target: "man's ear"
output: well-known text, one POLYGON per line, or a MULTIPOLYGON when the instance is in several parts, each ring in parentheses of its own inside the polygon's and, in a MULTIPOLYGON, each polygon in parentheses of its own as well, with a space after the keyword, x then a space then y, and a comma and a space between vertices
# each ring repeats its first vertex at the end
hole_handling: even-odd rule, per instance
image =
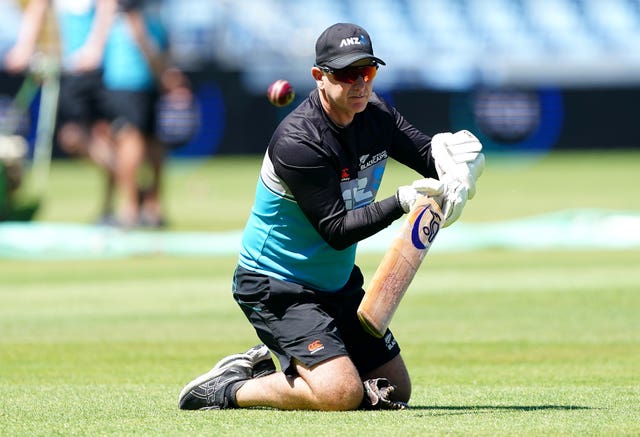
POLYGON ((323 80, 322 82, 323 72, 319 68, 315 66, 311 68, 311 73, 319 88, 322 88, 323 80))

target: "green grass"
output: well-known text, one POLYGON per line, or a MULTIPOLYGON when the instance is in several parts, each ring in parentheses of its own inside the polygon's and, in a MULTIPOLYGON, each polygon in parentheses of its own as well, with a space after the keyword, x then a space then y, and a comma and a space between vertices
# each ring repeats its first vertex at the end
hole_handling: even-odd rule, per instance
MULTIPOLYGON (((235 257, 201 258, 161 257, 51 262, 0 260, 0 435, 369 435, 374 436, 477 435, 640 435, 640 382, 637 369, 640 362, 640 250, 600 251, 517 252, 490 250, 477 252, 429 255, 391 323, 415 383, 411 410, 399 412, 284 412, 257 409, 210 412, 182 412, 176 409, 177 395, 184 384, 213 365, 221 356, 242 350, 257 341, 254 333, 229 295, 235 257)), ((633 193, 640 153, 597 155, 557 155, 527 163, 504 158, 491 160, 480 182, 478 195, 465 211, 464 220, 485 221, 518 217, 565 208, 604 208, 639 211, 640 201, 633 193)), ((170 169, 166 195, 173 230, 239 229, 250 206, 259 158, 219 158, 203 163, 176 163, 170 169)), ((98 174, 88 165, 68 162, 54 164, 48 200, 39 219, 51 221, 91 221, 97 205, 98 174)), ((413 176, 393 165, 384 189, 388 191, 413 176)), ((371 277, 381 255, 369 254, 358 257, 367 278, 371 277)))
MULTIPOLYGON (((491 221, 515 218, 565 209, 584 208, 601 208, 640 211, 640 196, 634 195, 633 191, 640 181, 640 151, 602 154, 592 153, 556 153, 543 158, 504 157, 488 156, 486 168, 478 183, 478 194, 465 208, 463 219, 467 221, 491 221)), ((248 214, 262 156, 244 157, 218 157, 203 161, 173 160, 168 167, 164 193, 168 219, 173 230, 233 230, 242 228, 248 214)), ((96 169, 86 162, 62 161, 53 165, 46 200, 37 219, 45 221, 91 221, 97 217, 100 203, 102 178, 96 169)), ((391 161, 382 186, 380 196, 393 194, 398 185, 408 184, 419 175, 391 161)))

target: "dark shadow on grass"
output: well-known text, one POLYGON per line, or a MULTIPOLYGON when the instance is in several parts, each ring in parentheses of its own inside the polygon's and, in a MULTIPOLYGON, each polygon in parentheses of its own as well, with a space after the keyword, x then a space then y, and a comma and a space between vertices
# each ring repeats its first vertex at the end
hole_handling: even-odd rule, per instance
POLYGON ((591 410, 595 408, 591 407, 570 405, 485 405, 463 406, 431 406, 411 405, 409 410, 420 410, 432 412, 431 416, 446 415, 456 415, 486 413, 494 413, 497 411, 521 412, 542 411, 556 410, 561 411, 584 410, 591 410))

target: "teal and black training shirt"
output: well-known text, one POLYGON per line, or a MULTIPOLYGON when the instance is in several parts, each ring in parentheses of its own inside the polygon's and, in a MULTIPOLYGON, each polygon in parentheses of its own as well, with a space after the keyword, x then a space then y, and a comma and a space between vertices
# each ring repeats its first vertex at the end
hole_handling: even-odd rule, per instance
POLYGON ((351 124, 343 129, 331 121, 322 108, 318 92, 314 89, 305 100, 282 121, 274 133, 266 151, 257 185, 254 205, 243 233, 239 265, 247 269, 322 291, 337 291, 346 283, 354 266, 357 243, 385 228, 404 214, 395 196, 375 201, 389 157, 413 169, 425 177, 438 177, 430 153, 430 138, 407 122, 397 111, 374 93, 364 111, 357 114, 351 124))

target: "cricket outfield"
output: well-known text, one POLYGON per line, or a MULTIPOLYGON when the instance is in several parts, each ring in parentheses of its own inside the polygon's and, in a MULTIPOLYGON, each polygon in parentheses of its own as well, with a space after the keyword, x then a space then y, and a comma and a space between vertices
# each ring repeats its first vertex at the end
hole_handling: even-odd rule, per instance
MULTIPOLYGON (((640 247, 623 249, 571 248, 524 250, 497 248, 450 252, 434 250, 419 270, 391 324, 413 377, 412 409, 407 411, 327 413, 254 410, 187 412, 177 410, 177 394, 185 383, 208 369, 223 355, 244 350, 257 340, 230 296, 230 284, 236 256, 181 256, 153 255, 81 260, 0 259, 0 435, 444 435, 636 435, 640 433, 640 385, 636 372, 640 357, 640 247)), ((597 209, 640 213, 640 199, 636 194, 640 152, 599 154, 556 154, 543 158, 487 157, 487 169, 479 182, 477 197, 469 203, 459 224, 485 224, 565 210, 597 209)), ((169 210, 170 231, 230 232, 241 228, 249 210, 261 157, 223 157, 204 162, 173 162, 168 171, 166 198, 169 210)), ((88 222, 96 215, 100 180, 96 170, 83 162, 53 162, 47 197, 38 221, 49 223, 88 222)), ((383 186, 382 196, 415 177, 391 164, 383 186)), ((366 278, 371 278, 382 254, 369 250, 358 257, 366 278)))

